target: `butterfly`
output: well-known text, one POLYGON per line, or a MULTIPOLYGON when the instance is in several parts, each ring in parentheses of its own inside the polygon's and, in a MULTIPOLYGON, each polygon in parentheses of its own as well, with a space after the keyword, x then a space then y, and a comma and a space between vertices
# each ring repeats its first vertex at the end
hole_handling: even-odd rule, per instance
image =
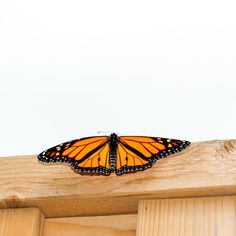
POLYGON ((153 166, 157 160, 178 152, 186 148, 191 143, 188 141, 180 140, 156 137, 136 136, 119 136, 115 133, 113 133, 108 136, 95 136, 78 139, 66 142, 46 150, 38 155, 38 159, 43 162, 63 162, 70 163, 72 168, 73 168, 79 173, 109 175, 114 171, 118 176, 128 172, 134 172, 144 170, 153 166))

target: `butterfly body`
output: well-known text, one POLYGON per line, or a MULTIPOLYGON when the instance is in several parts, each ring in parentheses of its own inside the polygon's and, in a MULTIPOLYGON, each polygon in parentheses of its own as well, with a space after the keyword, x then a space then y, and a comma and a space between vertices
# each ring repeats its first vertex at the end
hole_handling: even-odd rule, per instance
POLYGON ((117 150, 118 145, 119 141, 119 138, 117 134, 113 133, 108 137, 109 142, 109 146, 110 150, 109 155, 109 162, 111 171, 115 171, 116 166, 117 150))
POLYGON ((188 141, 156 137, 136 136, 119 136, 113 133, 108 136, 96 136, 78 139, 63 143, 54 147, 48 149, 38 155, 38 159, 43 162, 66 162, 71 163, 71 166, 81 174, 85 173, 109 175, 114 172, 118 175, 129 172, 135 172, 140 170, 144 170, 151 167, 157 160, 180 151, 187 147, 190 143, 188 141))

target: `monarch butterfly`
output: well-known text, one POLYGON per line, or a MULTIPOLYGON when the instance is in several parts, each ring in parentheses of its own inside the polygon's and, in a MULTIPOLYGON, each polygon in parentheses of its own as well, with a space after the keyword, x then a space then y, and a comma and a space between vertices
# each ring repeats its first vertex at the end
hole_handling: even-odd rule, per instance
POLYGON ((134 172, 142 170, 152 167, 157 160, 185 149, 191 142, 157 137, 135 136, 119 136, 113 132, 110 136, 95 136, 78 139, 63 143, 44 151, 38 155, 38 159, 43 162, 64 162, 71 163, 71 167, 77 170, 77 172, 81 174, 85 173, 109 175, 114 171, 118 176, 128 172, 134 172))

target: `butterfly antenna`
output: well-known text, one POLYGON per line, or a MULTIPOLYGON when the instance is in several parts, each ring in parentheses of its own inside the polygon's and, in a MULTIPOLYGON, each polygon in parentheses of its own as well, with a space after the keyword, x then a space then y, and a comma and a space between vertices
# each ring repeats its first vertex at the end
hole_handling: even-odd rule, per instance
POLYGON ((104 133, 102 134, 106 133, 107 135, 107 133, 112 134, 110 133, 115 133, 119 135, 124 135, 118 132, 110 131, 98 131, 97 134, 99 134, 104 133))
POLYGON ((124 136, 124 134, 117 132, 115 133, 118 134, 120 136, 124 136))
POLYGON ((102 134, 100 133, 105 134, 107 134, 108 132, 109 134, 114 132, 112 131, 106 131, 102 130, 104 131, 98 131, 97 134, 102 134))

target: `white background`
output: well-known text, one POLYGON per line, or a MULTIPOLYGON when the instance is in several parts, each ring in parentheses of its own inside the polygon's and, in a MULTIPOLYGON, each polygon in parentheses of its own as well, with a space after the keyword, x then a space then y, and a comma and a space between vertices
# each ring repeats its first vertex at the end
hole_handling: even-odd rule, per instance
POLYGON ((102 1, 36 1, 28 0, 14 1, 0 1, 0 156, 38 153, 47 148, 62 142, 81 137, 95 135, 100 130, 110 130, 119 132, 125 135, 145 135, 177 138, 191 141, 236 138, 236 26, 235 1, 202 0, 198 1, 102 1))

